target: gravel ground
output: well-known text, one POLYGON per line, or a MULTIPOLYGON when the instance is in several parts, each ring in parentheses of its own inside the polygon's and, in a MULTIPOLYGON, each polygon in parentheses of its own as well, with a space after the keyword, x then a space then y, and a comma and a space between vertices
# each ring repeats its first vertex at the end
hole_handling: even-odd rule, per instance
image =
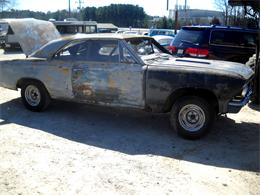
POLYGON ((98 107, 93 107, 80 104, 61 102, 53 102, 49 109, 41 113, 34 113, 25 109, 21 102, 19 92, 0 88, 0 194, 105 194, 190 194, 251 194, 260 195, 260 171, 259 167, 260 159, 259 135, 260 131, 260 116, 259 107, 246 107, 238 114, 230 114, 225 117, 218 118, 210 134, 201 140, 190 141, 180 138, 170 129, 167 115, 159 115, 133 111, 128 111, 98 107))

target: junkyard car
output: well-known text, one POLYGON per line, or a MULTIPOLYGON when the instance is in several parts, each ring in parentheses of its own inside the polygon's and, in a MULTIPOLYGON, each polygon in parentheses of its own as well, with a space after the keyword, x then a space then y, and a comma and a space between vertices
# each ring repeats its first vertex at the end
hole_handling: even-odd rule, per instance
POLYGON ((259 36, 259 31, 251 29, 247 29, 234 27, 214 26, 184 26, 176 36, 174 40, 171 43, 169 48, 173 54, 179 57, 188 57, 206 59, 222 60, 242 63, 246 63, 249 58, 255 53, 257 42, 257 36, 259 36))
MULTIPOLYGON (((251 92, 249 84, 254 72, 248 67, 242 64, 220 61, 215 61, 185 58, 177 59, 173 57, 151 37, 131 35, 109 34, 93 34, 89 35, 76 35, 51 41, 31 54, 25 59, 0 61, 0 86, 15 90, 20 88, 23 102, 26 108, 33 111, 42 111, 47 107, 52 99, 58 99, 107 106, 142 109, 151 112, 166 113, 170 112, 170 121, 173 128, 177 130, 178 134, 185 137, 194 139, 203 136, 209 129, 216 115, 229 112, 238 112, 248 101, 251 92)), ((30 51, 30 44, 20 44, 26 51, 30 51)))

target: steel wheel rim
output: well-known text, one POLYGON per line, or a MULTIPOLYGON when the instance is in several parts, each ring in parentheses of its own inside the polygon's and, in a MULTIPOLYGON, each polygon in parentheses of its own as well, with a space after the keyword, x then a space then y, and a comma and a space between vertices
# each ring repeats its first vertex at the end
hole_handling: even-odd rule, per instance
POLYGON ((206 120, 205 115, 205 113, 202 108, 194 104, 189 104, 182 107, 182 108, 179 113, 178 118, 181 127, 188 131, 193 132, 195 132, 201 129, 204 125, 206 120))
POLYGON ((41 95, 39 90, 36 86, 32 85, 28 85, 25 90, 25 98, 28 104, 32 106, 35 106, 39 105, 41 99, 41 95))

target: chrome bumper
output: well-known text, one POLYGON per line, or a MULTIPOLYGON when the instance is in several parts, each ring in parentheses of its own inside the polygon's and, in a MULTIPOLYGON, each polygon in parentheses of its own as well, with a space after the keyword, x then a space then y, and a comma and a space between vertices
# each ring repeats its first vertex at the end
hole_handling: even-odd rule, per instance
POLYGON ((228 105, 228 112, 231 113, 238 113, 241 109, 244 106, 248 103, 250 99, 253 92, 252 93, 252 89, 249 89, 243 99, 239 100, 234 99, 229 102, 228 105))

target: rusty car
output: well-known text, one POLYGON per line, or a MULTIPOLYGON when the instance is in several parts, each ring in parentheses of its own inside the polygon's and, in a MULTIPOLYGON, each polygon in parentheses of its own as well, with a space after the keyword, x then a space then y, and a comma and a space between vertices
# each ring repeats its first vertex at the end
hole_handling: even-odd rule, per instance
MULTIPOLYGON (((253 71, 248 67, 239 63, 220 61, 185 58, 178 59, 170 55, 170 53, 152 38, 147 36, 116 34, 94 34, 84 35, 80 34, 67 37, 59 37, 48 42, 42 40, 52 37, 45 34, 39 34, 39 38, 35 35, 21 41, 21 45, 28 57, 23 59, 16 59, 0 60, 0 86, 14 90, 21 89, 22 101, 26 108, 32 111, 41 111, 47 108, 52 99, 71 101, 97 105, 136 109, 158 113, 169 113, 170 123, 180 136, 191 139, 200 138, 208 132, 214 120, 216 115, 230 112, 237 113, 248 102, 251 94, 250 82, 253 76, 253 71), (39 44, 28 44, 28 39, 34 39, 33 43, 40 39, 39 44)), ((16 23, 12 29, 20 31, 21 27, 15 29, 16 23)), ((46 31, 47 34, 53 31, 46 31)))

